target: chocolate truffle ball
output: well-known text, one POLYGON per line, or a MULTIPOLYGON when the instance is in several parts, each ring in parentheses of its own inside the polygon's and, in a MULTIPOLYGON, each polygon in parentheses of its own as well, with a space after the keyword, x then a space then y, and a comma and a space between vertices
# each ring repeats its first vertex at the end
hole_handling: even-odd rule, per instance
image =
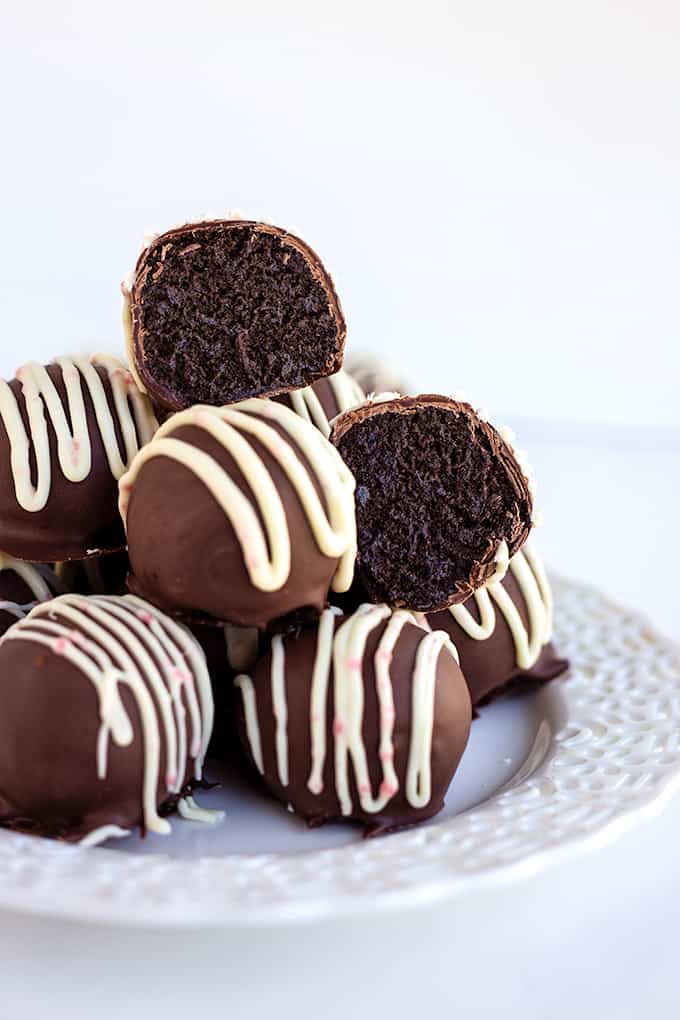
POLYGON ((280 228, 259 222, 240 220, 217 220, 183 225, 157 236, 140 255, 132 278, 124 287, 124 319, 130 360, 140 383, 160 406, 176 411, 198 403, 222 405, 253 396, 269 396, 308 385, 341 369, 346 328, 342 310, 331 279, 316 253, 303 241, 280 228))
POLYGON ((81 558, 125 546, 124 533, 117 508, 117 482, 142 444, 150 439, 156 424, 149 400, 139 392, 129 373, 116 358, 100 355, 59 357, 46 368, 32 362, 19 369, 10 384, 0 380, 0 550, 23 559, 50 562, 81 558))
POLYGON ((438 394, 369 401, 335 419, 331 439, 355 477, 359 574, 371 600, 427 613, 461 602, 484 583, 504 573, 509 559, 522 546, 531 528, 532 497, 529 484, 510 446, 470 405, 438 394))
POLYGON ((366 396, 361 388, 347 371, 341 370, 330 377, 319 380, 310 386, 281 395, 273 399, 288 406, 300 416, 314 425, 328 438, 331 430, 330 422, 338 415, 364 401, 366 396))
POLYGON ((121 483, 121 512, 126 520, 131 570, 129 588, 166 610, 199 621, 208 617, 262 629, 285 614, 311 607, 317 614, 324 606, 329 585, 342 592, 352 581, 356 546, 352 476, 337 453, 320 432, 289 409, 271 400, 254 399, 223 408, 199 407, 179 413, 162 425, 153 441, 142 450, 121 483))
POLYGON ((552 630, 553 604, 549 582, 540 557, 532 546, 526 545, 511 559, 508 571, 503 579, 480 589, 466 602, 429 615, 428 624, 434 629, 447 631, 458 652, 461 668, 469 687, 474 706, 512 687, 551 680, 567 670, 569 662, 558 657, 550 641, 552 630))
POLYGON ((205 814, 193 803, 192 790, 202 779, 202 763, 212 728, 213 705, 204 655, 188 631, 136 597, 91 597, 66 595, 40 605, 8 631, 0 641, 0 822, 13 828, 93 844, 140 826, 143 830, 166 834, 171 827, 163 816, 176 807, 183 816, 199 818, 205 814))
POLYGON ((348 618, 326 609, 316 626, 305 628, 299 636, 274 636, 270 655, 259 661, 251 677, 243 674, 236 679, 242 697, 237 709, 241 737, 246 755, 272 794, 313 825, 332 819, 359 821, 370 835, 419 822, 438 813, 467 743, 471 718, 470 697, 451 643, 443 632, 428 632, 415 624, 410 613, 367 604, 348 618))

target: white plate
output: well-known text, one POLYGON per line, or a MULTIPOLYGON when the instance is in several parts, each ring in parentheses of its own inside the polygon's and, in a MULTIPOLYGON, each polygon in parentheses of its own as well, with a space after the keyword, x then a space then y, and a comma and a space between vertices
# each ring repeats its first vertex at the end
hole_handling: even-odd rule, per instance
POLYGON ((176 820, 170 837, 132 838, 90 850, 0 831, 0 907, 107 923, 131 923, 157 926, 270 924, 363 913, 427 903, 484 884, 505 882, 530 874, 568 853, 587 851, 614 838, 640 817, 660 808, 680 783, 680 650, 653 632, 644 619, 611 603, 593 589, 556 579, 556 643, 573 662, 570 674, 535 693, 502 700, 484 709, 473 726, 470 744, 450 790, 445 812, 419 829, 371 840, 361 840, 357 828, 334 825, 311 832, 272 801, 253 793, 232 776, 221 793, 203 796, 203 803, 226 808, 227 821, 214 829, 176 820))

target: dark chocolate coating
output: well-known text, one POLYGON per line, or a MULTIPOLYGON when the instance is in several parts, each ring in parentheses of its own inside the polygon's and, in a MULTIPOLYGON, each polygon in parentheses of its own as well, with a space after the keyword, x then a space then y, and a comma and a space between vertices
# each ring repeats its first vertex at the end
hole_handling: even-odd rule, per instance
POLYGON ((124 595, 127 591, 127 578, 130 567, 127 549, 122 549, 117 552, 91 557, 82 561, 72 561, 56 565, 61 579, 67 591, 88 595, 124 595))
MULTIPOLYGON (((97 774, 97 741, 100 728, 99 701, 94 683, 64 656, 35 641, 6 639, 0 643, 0 674, 5 680, 0 686, 0 824, 18 830, 75 841, 98 827, 111 824, 130 829, 143 826, 142 791, 144 768, 144 743, 140 716, 135 698, 124 683, 117 687, 133 729, 133 740, 127 748, 108 740, 106 778, 100 779, 97 774)), ((160 726, 161 747, 157 806, 163 815, 174 808, 177 797, 169 798, 161 781, 166 771, 165 732, 160 726)), ((73 628, 73 622, 60 616, 56 600, 53 619, 73 628)), ((184 779, 189 783, 191 774, 188 761, 184 779)))
MULTIPOLYGON (((211 681, 215 710, 213 732, 208 752, 209 756, 221 760, 232 760, 235 744, 235 702, 237 694, 233 681, 239 671, 246 668, 245 662, 238 670, 229 660, 227 639, 224 624, 192 624, 190 629, 204 652, 211 681)), ((265 634, 258 633, 257 647, 262 655, 269 646, 269 641, 265 634)), ((255 659, 246 667, 251 669, 255 659)), ((255 657, 259 654, 256 648, 255 657)))
POLYGON ((529 484, 510 447, 492 426, 480 418, 469 404, 443 396, 432 394, 365 403, 337 417, 330 437, 355 477, 358 538, 358 573, 372 601, 428 613, 462 602, 494 574, 497 549, 502 540, 507 542, 510 558, 521 548, 531 529, 532 499, 529 484))
POLYGON ((139 255, 129 296, 133 355, 137 372, 155 403, 174 411, 199 403, 222 405, 254 396, 270 396, 301 387, 338 370, 342 364, 346 324, 334 285, 317 254, 302 240, 280 228, 255 221, 217 220, 183 225, 161 234, 139 255))
MULTIPOLYGON (((241 547, 227 515, 198 477, 190 469, 162 455, 143 463, 132 488, 127 517, 128 546, 131 564, 130 589, 168 612, 198 622, 210 618, 263 629, 276 620, 297 609, 312 607, 318 614, 324 607, 328 589, 339 561, 321 554, 294 487, 276 460, 255 438, 250 438, 279 492, 286 514, 291 540, 291 567, 289 577, 280 590, 269 592, 254 587, 245 568, 241 547)), ((170 434, 211 455, 248 498, 251 492, 233 459, 218 440, 199 427, 183 424, 170 434)), ((314 473, 309 472, 319 492, 314 473)))
MULTIPOLYGON (((317 640, 317 626, 305 628, 298 637, 289 636, 284 639, 289 775, 289 786, 283 787, 278 776, 275 739, 276 729, 270 682, 271 654, 259 660, 253 672, 265 775, 261 776, 254 766, 246 733, 242 697, 236 700, 237 721, 244 753, 252 765, 253 775, 259 778, 276 798, 293 809, 313 826, 332 820, 355 821, 362 823, 368 836, 411 825, 435 815, 443 808, 446 793, 467 744, 471 719, 471 707, 468 691, 461 672, 449 654, 440 651, 437 665, 434 722, 431 759, 432 793, 430 802, 422 808, 413 808, 406 799, 405 782, 410 744, 412 684, 416 653, 425 632, 414 624, 406 624, 395 646, 391 667, 391 675, 396 716, 393 736, 395 769, 399 782, 399 791, 379 814, 366 812, 361 808, 352 764, 348 771, 353 809, 350 816, 342 816, 335 784, 333 721, 334 676, 332 672, 327 694, 326 733, 327 740, 322 792, 318 795, 311 793, 307 786, 311 765, 310 699, 317 640)), ((373 660, 378 643, 389 621, 384 621, 369 635, 363 659, 364 713, 362 730, 373 792, 378 790, 382 777, 379 749, 379 708, 373 660)), ((337 617, 336 629, 347 618, 337 617)))
MULTIPOLYGON (((544 644, 534 665, 527 670, 517 666, 515 645, 511 631, 501 611, 495 606, 496 625, 490 637, 484 640, 475 640, 464 631, 447 609, 428 615, 428 621, 433 629, 444 630, 449 634, 459 654, 461 668, 469 688, 473 707, 490 700, 498 694, 552 680, 567 670, 569 665, 568 660, 558 657, 552 643, 544 644)), ((518 583, 509 569, 502 584, 510 596, 520 615, 525 628, 529 623, 527 608, 518 583)), ((476 621, 480 623, 480 616, 474 597, 464 604, 476 621)))
MULTIPOLYGON (((86 558, 101 552, 118 550, 125 546, 124 530, 118 511, 118 485, 111 472, 98 427, 89 388, 84 384, 82 388, 92 451, 91 470, 86 478, 76 483, 69 481, 62 473, 57 452, 56 437, 50 416, 46 413, 52 471, 50 492, 45 508, 36 512, 25 511, 17 502, 10 460, 10 446, 4 423, 0 417, 0 549, 18 558, 42 562, 52 562, 86 558)), ((103 367, 95 366, 101 379, 112 414, 121 455, 126 456, 108 375, 103 367)), ((68 407, 62 370, 57 364, 49 364, 47 370, 64 407, 68 407)), ((20 381, 14 378, 9 384, 16 397, 20 413, 29 434, 25 402, 20 381)), ((31 467, 35 471, 34 455, 31 450, 31 467)))

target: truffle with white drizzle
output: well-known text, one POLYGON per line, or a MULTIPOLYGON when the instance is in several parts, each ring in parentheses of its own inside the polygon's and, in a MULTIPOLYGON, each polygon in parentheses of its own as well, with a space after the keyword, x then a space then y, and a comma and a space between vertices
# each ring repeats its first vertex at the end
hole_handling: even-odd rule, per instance
POLYGON ((203 761, 213 725, 213 702, 204 654, 186 629, 136 597, 65 595, 37 606, 0 639, 0 822, 13 828, 93 844, 140 827, 144 832, 167 833, 171 828, 165 816, 176 808, 183 817, 212 822, 217 816, 196 806, 191 793, 203 783, 203 761))
POLYGON ((432 628, 446 631, 457 648, 463 673, 469 685, 473 706, 519 682, 544 682, 555 678, 568 669, 568 662, 557 655, 551 643, 553 610, 553 602, 549 581, 540 556, 531 544, 527 544, 509 561, 509 568, 501 579, 489 581, 466 602, 429 615, 426 620, 432 628))
POLYGON ((139 392, 129 372, 118 359, 102 353, 91 356, 63 356, 46 366, 31 362, 19 368, 12 382, 0 381, 0 549, 21 559, 50 562, 87 558, 101 551, 112 551, 124 547, 124 532, 117 509, 117 482, 141 446, 151 438, 157 424, 148 398, 139 392))
POLYGON ((370 835, 419 822, 438 813, 467 742, 472 714, 468 691, 457 661, 456 651, 445 633, 425 631, 408 612, 365 604, 347 618, 332 609, 323 612, 316 626, 306 628, 297 636, 274 636, 270 653, 258 662, 251 676, 241 675, 235 681, 241 693, 237 714, 242 743, 250 762, 272 794, 313 825, 332 819, 360 821, 370 835))
POLYGON ((363 402, 365 398, 364 391, 350 374, 344 370, 340 371, 328 377, 317 381, 311 385, 273 398, 294 410, 297 414, 317 427, 327 439, 330 435, 331 423, 336 416, 363 402))
POLYGON ((210 618, 262 629, 287 614, 310 608, 318 614, 324 607, 328 588, 344 592, 352 581, 356 551, 353 477, 336 451, 317 429, 290 410, 272 400, 253 399, 221 408, 199 406, 172 416, 138 455, 120 484, 120 509, 126 523, 131 569, 129 588, 168 611, 195 621, 210 618))

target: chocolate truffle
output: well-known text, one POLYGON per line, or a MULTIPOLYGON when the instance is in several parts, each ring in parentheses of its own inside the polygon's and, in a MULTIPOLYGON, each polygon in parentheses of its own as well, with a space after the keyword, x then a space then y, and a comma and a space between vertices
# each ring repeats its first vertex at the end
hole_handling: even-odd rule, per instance
POLYGON ((0 546, 6 553, 28 560, 47 562, 86 558, 99 552, 119 549, 125 544, 123 527, 117 509, 117 482, 142 444, 150 439, 156 424, 149 400, 139 392, 125 366, 113 357, 100 355, 59 357, 46 368, 32 362, 19 369, 10 384, 0 380, 0 546))
POLYGON ((339 414, 365 401, 365 393, 348 372, 341 370, 330 377, 319 380, 310 386, 273 398, 292 409, 300 416, 314 425, 328 438, 331 430, 330 422, 339 414))
POLYGON ((134 597, 91 597, 66 595, 38 606, 0 639, 0 822, 13 828, 93 844, 140 826, 145 831, 168 833, 171 826, 163 816, 176 808, 185 817, 211 821, 213 815, 196 807, 191 792, 202 780, 202 763, 212 728, 213 705, 204 655, 190 634, 155 608, 134 597))
POLYGON ((121 481, 121 513, 126 521, 131 570, 129 588, 168 611, 198 621, 209 618, 260 628, 289 613, 311 607, 317 613, 323 609, 329 585, 341 592, 351 584, 356 554, 353 479, 337 452, 318 430, 289 409, 273 401, 253 399, 224 408, 197 407, 175 415, 162 425, 153 441, 138 454, 129 473, 121 481))
POLYGON ((298 637, 275 635, 270 654, 259 661, 251 677, 242 675, 235 679, 242 695, 237 711, 241 738, 246 755, 271 793, 314 826, 330 819, 361 821, 370 835, 419 822, 438 813, 468 740, 471 717, 469 694, 452 646, 444 632, 428 632, 416 625, 410 613, 366 604, 348 618, 326 609, 316 626, 305 628, 298 637))
POLYGON ((160 406, 176 411, 198 403, 222 405, 254 396, 269 396, 308 385, 341 369, 346 328, 342 310, 331 279, 316 253, 306 243, 281 228, 259 222, 240 220, 216 220, 183 225, 156 236, 139 257, 131 280, 123 286, 125 327, 130 360, 140 384, 160 406))
POLYGON ((359 575, 372 601, 429 613, 463 601, 482 584, 505 573, 509 559, 525 542, 531 527, 532 498, 529 483, 509 444, 467 404, 445 396, 426 395, 369 401, 335 419, 331 439, 355 477, 359 575))
POLYGON ((480 589, 464 603, 429 615, 428 624, 434 629, 447 631, 458 652, 461 668, 469 687, 473 706, 511 687, 548 681, 563 673, 568 667, 568 662, 558 657, 550 641, 552 629, 553 603, 549 582, 540 558, 532 546, 528 544, 511 559, 505 578, 480 589))

